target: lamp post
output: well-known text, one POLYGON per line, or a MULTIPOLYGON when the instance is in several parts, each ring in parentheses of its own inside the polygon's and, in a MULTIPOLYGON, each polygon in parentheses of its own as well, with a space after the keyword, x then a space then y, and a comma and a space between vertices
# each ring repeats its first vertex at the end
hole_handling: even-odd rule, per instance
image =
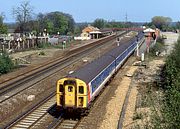
POLYGON ((66 47, 66 41, 64 39, 63 44, 63 51, 66 47))
POLYGON ((45 27, 44 32, 45 35, 43 36, 47 36, 47 29, 45 27))
POLYGON ((120 42, 122 39, 122 37, 118 37, 116 41, 117 42, 117 46, 120 46, 120 42))
POLYGON ((59 45, 60 35, 59 37, 60 33, 59 31, 57 32, 58 38, 58 43, 59 45))

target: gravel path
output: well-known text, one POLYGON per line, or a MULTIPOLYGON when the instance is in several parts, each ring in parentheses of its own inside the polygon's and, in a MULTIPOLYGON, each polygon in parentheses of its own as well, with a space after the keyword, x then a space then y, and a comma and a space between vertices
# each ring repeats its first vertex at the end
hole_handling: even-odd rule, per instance
MULTIPOLYGON (((122 79, 123 80, 119 80, 118 76, 122 73, 118 73, 115 79, 113 80, 116 85, 118 85, 118 87, 115 92, 115 94, 113 98, 111 98, 111 101, 109 101, 106 107, 106 113, 103 121, 100 127, 100 129, 113 129, 117 128, 118 124, 118 122, 121 110, 123 106, 124 101, 128 90, 131 83, 131 77, 124 76, 122 79)), ((134 75, 133 74, 137 69, 137 67, 135 66, 131 66, 127 72, 126 74, 130 75, 134 75)))
POLYGON ((138 92, 137 87, 133 84, 132 83, 133 86, 131 90, 131 92, 129 98, 128 105, 126 110, 125 119, 124 117, 123 127, 124 129, 128 129, 129 128, 128 125, 131 125, 133 122, 133 118, 135 110, 136 104, 136 99, 138 92))

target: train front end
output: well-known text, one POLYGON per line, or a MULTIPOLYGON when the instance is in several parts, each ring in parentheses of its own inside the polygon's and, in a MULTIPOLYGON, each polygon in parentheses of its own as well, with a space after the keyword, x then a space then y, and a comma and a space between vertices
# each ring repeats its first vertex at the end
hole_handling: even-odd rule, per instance
POLYGON ((64 79, 60 79, 57 83, 57 98, 56 98, 58 108, 59 107, 61 107, 66 110, 76 110, 81 111, 87 108, 88 106, 88 90, 87 86, 85 82, 79 79, 73 78, 62 78, 64 79))

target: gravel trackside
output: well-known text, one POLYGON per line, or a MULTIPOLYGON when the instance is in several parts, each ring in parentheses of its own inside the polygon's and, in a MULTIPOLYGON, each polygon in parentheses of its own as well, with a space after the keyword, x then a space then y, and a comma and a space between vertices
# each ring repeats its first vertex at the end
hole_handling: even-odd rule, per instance
POLYGON ((123 124, 123 128, 125 129, 129 129, 128 125, 130 125, 134 122, 133 119, 134 114, 136 106, 136 99, 138 92, 137 87, 133 85, 133 87, 132 87, 128 102, 128 105, 126 110, 123 124))
MULTIPOLYGON (((114 84, 118 85, 118 87, 115 92, 115 94, 113 98, 111 98, 111 101, 109 101, 106 107, 106 111, 103 122, 101 124, 100 129, 116 129, 118 125, 119 115, 120 117, 121 110, 123 106, 124 101, 128 90, 131 83, 131 77, 124 76, 122 79, 123 80, 119 80, 118 76, 123 73, 118 73, 114 81, 114 84)), ((135 66, 131 66, 127 72, 126 75, 128 74, 129 75, 133 75, 133 74, 137 69, 137 67, 135 66)))

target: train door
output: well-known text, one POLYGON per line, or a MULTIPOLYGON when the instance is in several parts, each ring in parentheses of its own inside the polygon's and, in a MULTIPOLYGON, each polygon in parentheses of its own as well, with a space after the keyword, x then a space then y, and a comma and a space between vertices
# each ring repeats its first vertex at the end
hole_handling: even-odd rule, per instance
POLYGON ((68 107, 76 106, 75 103, 75 99, 76 101, 75 96, 75 94, 76 90, 74 85, 66 85, 65 88, 65 106, 70 106, 68 107))

